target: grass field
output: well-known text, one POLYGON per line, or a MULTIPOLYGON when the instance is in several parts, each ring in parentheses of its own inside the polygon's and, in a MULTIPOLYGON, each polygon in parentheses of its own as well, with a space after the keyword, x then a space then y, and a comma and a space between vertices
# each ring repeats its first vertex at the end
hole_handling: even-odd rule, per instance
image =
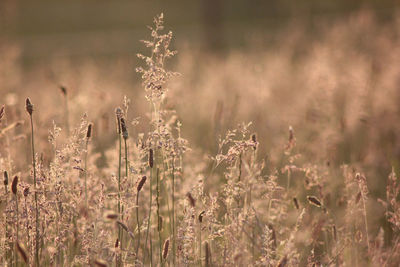
MULTIPOLYGON (((316 24, 312 38, 302 23, 291 23, 277 34, 266 38, 253 36, 239 49, 230 49, 222 53, 213 53, 174 39, 168 23, 168 13, 156 16, 141 46, 136 58, 125 51, 117 59, 69 58, 61 53, 41 61, 26 54, 31 53, 13 40, 0 44, 0 170, 5 186, 0 192, 0 266, 342 266, 400 266, 400 256, 400 127, 400 16, 385 23, 379 22, 374 13, 367 9, 335 22, 316 24)), ((100 51, 105 43, 99 42, 100 51)))

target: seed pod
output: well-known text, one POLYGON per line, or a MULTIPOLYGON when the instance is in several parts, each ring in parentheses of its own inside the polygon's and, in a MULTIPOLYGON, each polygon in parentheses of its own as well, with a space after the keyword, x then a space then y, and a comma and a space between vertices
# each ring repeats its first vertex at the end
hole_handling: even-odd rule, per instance
POLYGON ((199 214, 198 219, 200 223, 202 223, 204 214, 205 214, 205 211, 203 211, 199 214))
POLYGON ((14 176, 12 183, 12 191, 15 196, 17 193, 18 177, 19 176, 14 176))
POLYGON ((322 205, 321 201, 316 197, 314 196, 307 196, 307 200, 312 204, 318 207, 321 207, 322 205))
POLYGON ((140 191, 143 187, 146 181, 147 177, 145 176, 143 176, 140 181, 137 187, 137 192, 139 193, 140 191))
POLYGON ((299 209, 299 205, 298 201, 296 197, 294 197, 293 200, 295 206, 298 211, 299 209))
POLYGON ((188 198, 191 206, 194 208, 195 206, 195 202, 196 202, 194 198, 193 197, 189 191, 187 194, 187 196, 188 198))
POLYGON ((4 171, 4 185, 7 186, 8 184, 8 175, 7 171, 4 171))
POLYGON ((119 240, 117 237, 115 244, 115 248, 118 248, 119 244, 119 240))
POLYGON ((91 136, 92 132, 92 126, 91 122, 88 126, 87 131, 87 133, 86 136, 88 140, 91 136))
POLYGON ((162 255, 164 260, 167 258, 169 250, 169 246, 170 240, 168 239, 164 242, 163 251, 163 255, 162 255))
POLYGON ((31 114, 32 116, 33 110, 33 106, 29 98, 27 98, 26 101, 26 109, 30 116, 31 114))
POLYGON ((153 149, 150 148, 149 153, 149 164, 150 168, 153 168, 154 159, 153 158, 153 149))

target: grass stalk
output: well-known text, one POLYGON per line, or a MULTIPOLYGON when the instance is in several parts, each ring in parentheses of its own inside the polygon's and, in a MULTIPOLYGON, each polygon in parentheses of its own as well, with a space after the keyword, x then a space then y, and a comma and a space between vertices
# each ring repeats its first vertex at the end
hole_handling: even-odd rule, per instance
POLYGON ((156 195, 157 213, 157 227, 159 242, 159 253, 160 265, 164 264, 163 263, 162 258, 162 247, 161 230, 160 218, 161 220, 160 213, 160 203, 159 198, 160 194, 159 177, 159 168, 157 168, 156 177, 156 195))
POLYGON ((34 188, 35 210, 35 253, 34 258, 36 266, 40 266, 39 263, 39 215, 40 217, 38 205, 37 187, 36 166, 35 148, 34 143, 34 134, 33 113, 33 106, 29 98, 27 98, 26 101, 26 109, 29 114, 30 118, 31 130, 31 137, 32 159, 33 168, 34 188))

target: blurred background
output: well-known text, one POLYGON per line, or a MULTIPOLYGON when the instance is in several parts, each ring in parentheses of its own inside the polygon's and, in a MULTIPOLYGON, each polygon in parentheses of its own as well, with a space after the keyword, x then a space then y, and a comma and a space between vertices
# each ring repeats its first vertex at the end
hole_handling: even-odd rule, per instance
MULTIPOLYGON (((180 51, 167 68, 183 75, 171 80, 167 108, 176 109, 179 118, 183 123, 183 132, 191 147, 208 154, 216 153, 216 136, 244 121, 253 121, 253 130, 259 134, 260 153, 278 167, 288 135, 288 127, 293 125, 299 151, 305 160, 338 167, 345 163, 360 168, 368 174, 370 187, 375 194, 382 195, 385 189, 381 182, 389 173, 392 167, 398 168, 400 155, 400 39, 400 23, 399 2, 394 0, 335 1, 255 0, 250 1, 228 0, 155 1, 121 0, 110 1, 100 0, 18 0, 0 0, 0 104, 7 104, 9 121, 22 119, 25 97, 30 96, 38 112, 37 118, 45 142, 53 120, 63 127, 64 119, 63 97, 59 89, 60 85, 67 87, 71 125, 76 125, 83 113, 87 112, 98 133, 95 141, 99 150, 104 151, 114 143, 113 109, 122 103, 124 94, 131 100, 130 118, 140 117, 135 133, 146 131, 146 117, 149 110, 142 90, 140 76, 134 70, 143 63, 136 57, 136 53, 148 53, 140 40, 151 38, 147 27, 158 13, 164 12, 166 29, 174 32, 173 49, 180 51)), ((44 142, 40 149, 48 149, 44 142)))

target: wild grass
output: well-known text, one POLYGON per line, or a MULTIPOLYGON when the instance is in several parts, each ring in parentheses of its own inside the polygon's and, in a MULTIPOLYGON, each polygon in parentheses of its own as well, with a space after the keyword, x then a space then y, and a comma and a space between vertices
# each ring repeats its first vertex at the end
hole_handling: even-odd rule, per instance
MULTIPOLYGON (((390 167, 389 172, 377 176, 383 170, 375 166, 377 157, 360 154, 358 160, 343 154, 355 148, 357 139, 368 131, 375 141, 386 135, 383 130, 362 128, 352 112, 349 116, 339 107, 348 100, 341 89, 326 95, 318 89, 307 91, 307 103, 295 104, 293 111, 274 103, 301 96, 298 92, 281 92, 270 81, 274 95, 264 99, 270 106, 257 110, 266 116, 275 111, 278 119, 269 118, 268 123, 275 126, 256 134, 253 129, 262 129, 251 105, 257 106, 259 100, 249 88, 252 104, 233 101, 232 107, 226 108, 218 99, 221 93, 215 89, 208 69, 199 71, 207 77, 197 81, 205 85, 204 92, 196 91, 197 99, 191 100, 183 93, 181 106, 176 86, 183 88, 185 77, 167 69, 168 59, 177 53, 170 49, 173 32, 165 32, 162 13, 154 19, 154 26, 150 27, 151 41, 142 41, 151 52, 137 56, 145 62, 137 70, 141 77, 145 96, 131 103, 126 96, 122 103, 109 104, 106 97, 97 100, 94 95, 72 97, 68 88, 62 87, 64 107, 60 109, 63 114, 52 117, 51 112, 58 112, 35 102, 35 109, 30 99, 39 100, 34 94, 24 102, 30 124, 25 123, 17 104, 5 104, 0 110, 0 169, 3 173, 4 189, 1 194, 0 262, 5 266, 288 266, 397 266, 400 262, 400 183, 397 176, 399 165, 395 158, 378 158, 390 167), (244 104, 249 109, 245 112, 253 123, 235 123, 234 111, 242 109, 244 104), (190 142, 183 137, 193 130, 199 131, 197 138, 206 142, 190 142), (87 105, 85 112, 76 118, 78 102, 87 105), (191 129, 185 131, 185 118, 197 118, 189 121, 191 129), (327 135, 328 143, 319 144, 313 139, 322 140, 327 135), (209 107, 211 101, 218 103, 215 112, 209 107), (147 107, 147 112, 140 113, 139 105, 147 107), (180 115, 181 108, 189 103, 189 107, 180 115), (338 138, 334 133, 341 132, 341 140, 329 138, 338 138), (206 111, 195 110, 203 104, 206 111), (204 121, 201 116, 208 116, 210 121, 204 121), (15 177, 10 185, 9 177, 15 177), (46 125, 52 125, 48 132, 46 125)), ((245 77, 250 88, 264 81, 262 75, 245 77)), ((303 77, 293 77, 300 87, 317 80, 312 74, 308 74, 309 81, 303 77)), ((370 111, 368 119, 378 118, 374 113, 385 114, 380 105, 370 111)), ((391 82, 385 82, 385 92, 391 92, 397 74, 392 74, 391 82)), ((229 71, 242 59, 233 57, 225 66, 229 71)), ((388 146, 387 151, 397 150, 395 134, 394 141, 380 143, 388 146)), ((243 69, 234 73, 238 76, 251 75, 250 71, 243 69)), ((362 151, 382 151, 366 140, 370 146, 362 151)), ((228 97, 238 92, 231 83, 228 97)), ((324 44, 319 52, 327 61, 328 57, 322 50, 329 44, 324 44)), ((333 81, 341 73, 331 70, 333 81)), ((377 96, 382 103, 390 103, 382 95, 377 96)), ((340 77, 342 83, 351 82, 349 77, 340 77)), ((315 57, 306 63, 310 66, 319 58, 315 57)), ((240 90, 248 88, 244 82, 240 90)), ((396 109, 388 104, 386 109, 396 109)), ((352 90, 348 94, 359 95, 352 90)))

